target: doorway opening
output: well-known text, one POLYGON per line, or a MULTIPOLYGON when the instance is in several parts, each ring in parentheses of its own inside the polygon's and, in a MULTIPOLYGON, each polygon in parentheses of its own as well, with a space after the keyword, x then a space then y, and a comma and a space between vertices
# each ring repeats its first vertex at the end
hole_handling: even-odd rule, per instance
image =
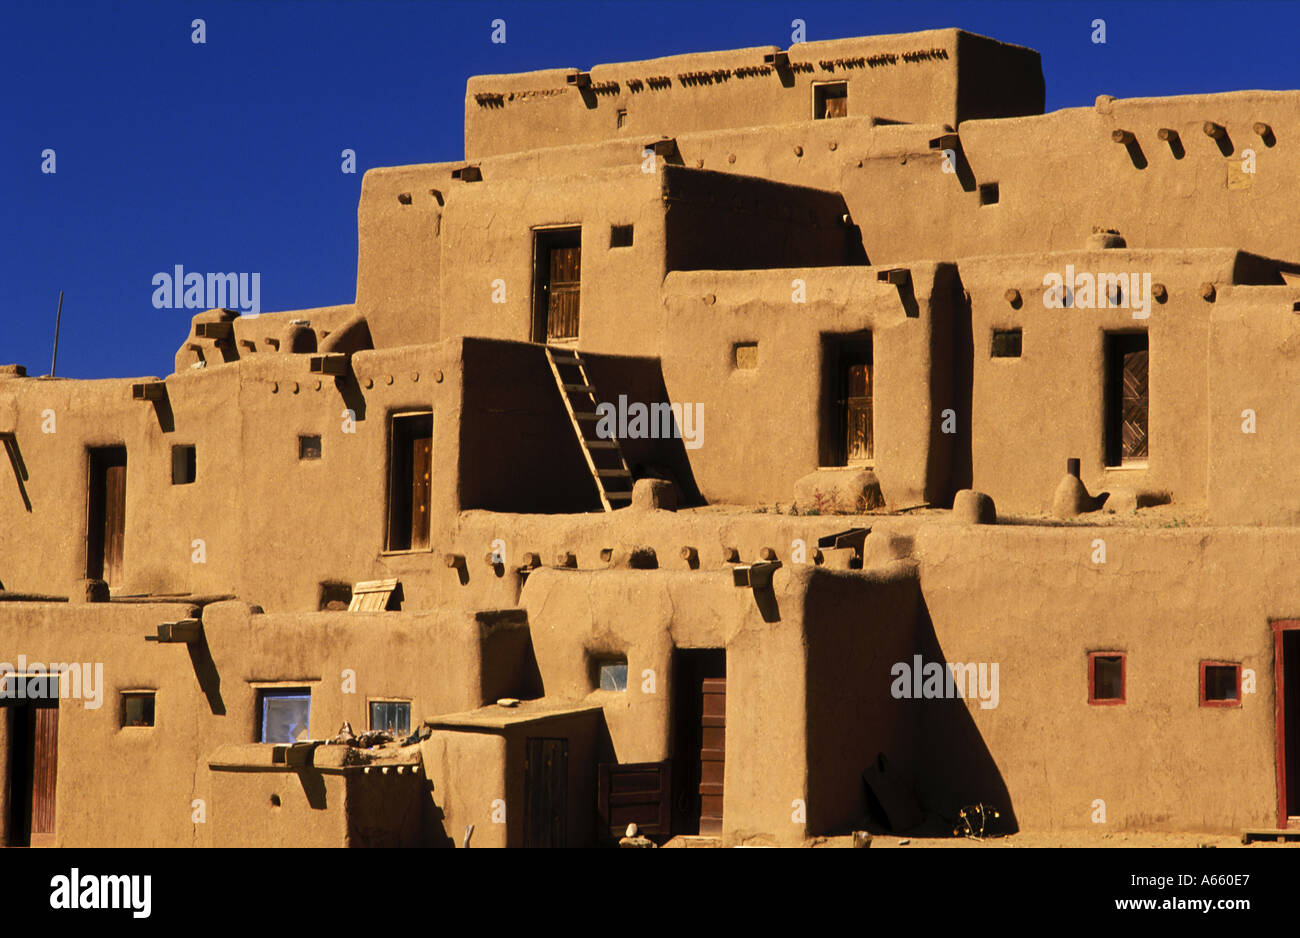
POLYGON ((9 674, 3 679, 7 682, 6 695, 0 702, 0 716, 6 720, 9 768, 8 801, 8 846, 54 846, 57 763, 59 685, 57 677, 29 677, 25 675, 9 674))
POLYGON ((1300 620, 1279 620, 1273 622, 1275 637, 1275 715, 1278 806, 1278 828, 1300 828, 1300 620))
POLYGON ((820 466, 871 466, 874 462, 874 370, 872 333, 866 331, 847 335, 825 335, 822 339, 822 396, 820 466))
POLYGON ((673 815, 672 829, 674 834, 720 836, 722 831, 726 708, 726 657, 724 649, 675 649, 673 656, 673 715, 672 719, 673 815))
POLYGON ((89 450, 88 513, 86 578, 104 580, 108 585, 120 584, 122 575, 125 519, 126 468, 127 460, 125 446, 97 447, 89 450))
POLYGON ((534 302, 532 340, 539 343, 578 338, 581 277, 581 227, 565 227, 536 230, 535 235, 534 266, 534 302))

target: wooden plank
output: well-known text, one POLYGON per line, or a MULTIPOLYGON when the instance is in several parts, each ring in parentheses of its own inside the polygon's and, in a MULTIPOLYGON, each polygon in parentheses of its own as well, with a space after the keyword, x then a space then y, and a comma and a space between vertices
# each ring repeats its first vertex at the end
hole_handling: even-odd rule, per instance
POLYGON ((1148 457, 1149 386, 1148 375, 1149 354, 1147 349, 1124 352, 1122 375, 1122 459, 1142 460, 1148 457))
POLYGON ((723 810, 723 785, 725 773, 725 738, 726 678, 710 678, 701 681, 702 701, 700 762, 701 772, 699 789, 700 801, 700 824, 699 831, 701 835, 720 835, 722 830, 723 810))
POLYGON ((105 517, 103 578, 109 585, 121 582, 124 554, 125 507, 126 497, 126 466, 124 457, 120 463, 105 466, 105 517))
POLYGON ((430 532, 431 460, 431 437, 415 437, 412 443, 411 549, 423 549, 428 547, 430 532))
POLYGON ((32 776, 32 803, 31 836, 33 845, 42 845, 41 841, 46 837, 52 840, 55 829, 55 800, 57 776, 57 745, 59 713, 56 700, 54 706, 40 706, 35 708, 35 725, 32 776))
POLYGON ((530 738, 526 739, 525 780, 525 847, 567 847, 568 740, 561 738, 530 738))
POLYGON ((660 762, 624 764, 601 764, 599 768, 598 809, 602 823, 613 837, 622 837, 629 823, 635 823, 640 834, 667 837, 671 832, 671 762, 667 760, 660 762))
POLYGON ((574 338, 578 337, 581 266, 581 246, 550 248, 549 265, 549 278, 547 284, 547 322, 546 339, 574 338))

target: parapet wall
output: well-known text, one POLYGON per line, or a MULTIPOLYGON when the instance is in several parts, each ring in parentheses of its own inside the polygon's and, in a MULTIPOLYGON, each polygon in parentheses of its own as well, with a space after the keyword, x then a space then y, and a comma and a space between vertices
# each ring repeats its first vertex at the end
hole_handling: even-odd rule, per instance
POLYGON ((1041 113, 1045 96, 1039 53, 951 28, 904 34, 794 44, 785 54, 773 46, 666 57, 646 61, 593 66, 589 73, 570 68, 471 78, 467 84, 465 119, 465 153, 468 160, 528 149, 615 139, 654 139, 662 135, 802 121, 813 118, 819 84, 847 82, 848 115, 869 115, 895 121, 957 125, 961 120, 1041 113), (765 57, 784 55, 781 61, 765 64, 765 57))

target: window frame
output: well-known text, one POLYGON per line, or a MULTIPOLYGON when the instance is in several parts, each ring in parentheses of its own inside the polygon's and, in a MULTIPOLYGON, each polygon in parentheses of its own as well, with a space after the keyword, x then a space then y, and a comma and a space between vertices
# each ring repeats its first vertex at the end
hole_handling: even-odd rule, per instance
POLYGON ((1127 653, 1122 651, 1089 651, 1087 672, 1088 684, 1088 704, 1096 706, 1112 706, 1127 704, 1127 653), (1120 696, 1116 698, 1096 698, 1096 663, 1097 658, 1120 658, 1120 696))
POLYGON ((407 728, 403 730, 394 727, 394 736, 402 734, 409 735, 411 731, 411 725, 413 710, 413 701, 409 698, 383 697, 371 697, 366 700, 367 708, 367 724, 368 731, 387 731, 387 726, 375 726, 373 722, 373 713, 372 709, 375 704, 400 705, 406 705, 407 728))
MULTIPOLYGON (((382 540, 384 554, 430 553, 433 549, 433 482, 432 475, 433 453, 433 409, 392 410, 387 417, 387 443, 385 507, 382 540), (405 523, 407 528, 405 538, 394 538, 397 520, 394 513, 398 479, 397 466, 395 458, 400 440, 398 432, 401 423, 427 419, 429 423, 430 459, 430 479, 427 504, 428 524, 428 542, 422 546, 414 546, 415 530, 408 517, 405 523), (404 541, 406 546, 394 546, 399 540, 404 541)), ((403 474, 407 502, 413 502, 410 491, 414 477, 414 463, 403 474)), ((409 515, 412 505, 408 503, 406 514, 409 515)), ((415 435, 408 435, 408 439, 415 439, 415 435)))
POLYGON ((122 729, 152 729, 157 727, 157 694, 156 689, 129 689, 120 691, 119 722, 122 729), (150 712, 150 723, 135 723, 127 722, 127 702, 131 699, 143 699, 147 698, 151 701, 150 712))
POLYGON ((1236 662, 1217 660, 1201 660, 1199 664, 1199 706, 1209 708, 1240 708, 1242 704, 1242 676, 1243 668, 1241 662, 1236 662), (1227 667, 1235 670, 1235 697, 1227 699, 1208 699, 1206 695, 1207 685, 1207 670, 1211 667, 1227 667))
POLYGON ((256 704, 254 712, 255 723, 254 730, 255 743, 272 745, 291 745, 295 740, 288 742, 276 742, 266 739, 266 702, 272 698, 307 698, 307 732, 305 738, 310 739, 310 732, 312 689, 309 683, 295 684, 255 686, 256 704))

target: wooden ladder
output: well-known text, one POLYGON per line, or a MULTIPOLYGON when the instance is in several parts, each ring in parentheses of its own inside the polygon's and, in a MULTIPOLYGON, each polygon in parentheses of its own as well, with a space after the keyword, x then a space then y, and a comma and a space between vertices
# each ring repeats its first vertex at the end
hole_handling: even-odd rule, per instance
POLYGON ((575 350, 544 345, 546 357, 605 511, 610 511, 630 503, 632 496, 632 477, 616 438, 602 439, 593 437, 598 420, 596 392, 585 371, 585 362, 575 350), (566 378, 562 369, 567 369, 570 377, 566 378), (579 397, 576 406, 572 396, 579 397))

